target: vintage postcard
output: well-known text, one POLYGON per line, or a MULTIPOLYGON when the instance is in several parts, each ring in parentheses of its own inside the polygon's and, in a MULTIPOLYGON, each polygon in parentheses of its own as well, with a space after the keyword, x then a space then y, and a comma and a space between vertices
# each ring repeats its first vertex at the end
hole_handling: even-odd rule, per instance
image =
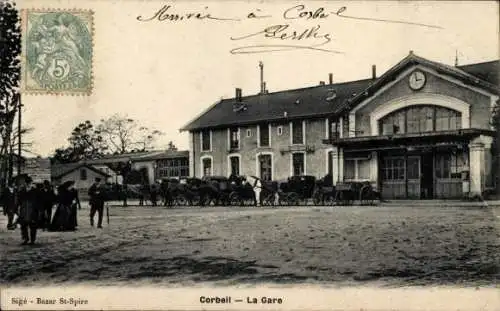
POLYGON ((10 310, 500 310, 500 107, 499 4, 495 1, 292 1, 0 0, 0 206, 0 309, 10 310))

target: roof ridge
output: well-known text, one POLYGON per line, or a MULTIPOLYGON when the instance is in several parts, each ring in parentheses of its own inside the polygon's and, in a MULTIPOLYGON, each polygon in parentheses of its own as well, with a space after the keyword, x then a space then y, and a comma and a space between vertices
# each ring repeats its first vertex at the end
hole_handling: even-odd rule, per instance
MULTIPOLYGON (((364 78, 366 79, 361 79, 336 83, 331 84, 317 85, 299 88, 294 88, 281 90, 264 94, 259 93, 251 95, 243 96, 242 99, 248 98, 252 98, 262 96, 270 95, 289 92, 296 91, 300 91, 317 88, 325 88, 329 86, 331 87, 343 85, 353 83, 361 82, 365 82, 373 80, 373 81, 377 79, 369 78, 364 78)), ((228 101, 236 99, 234 98, 236 97, 232 97, 221 100, 222 101, 228 101)))

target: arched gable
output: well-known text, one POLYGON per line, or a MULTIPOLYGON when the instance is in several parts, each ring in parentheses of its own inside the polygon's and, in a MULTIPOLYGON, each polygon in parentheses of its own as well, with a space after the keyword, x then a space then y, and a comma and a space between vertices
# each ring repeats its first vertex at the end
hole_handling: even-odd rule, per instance
POLYGON ((415 94, 408 96, 401 97, 385 103, 373 111, 370 116, 371 135, 376 135, 380 132, 379 125, 379 121, 384 117, 394 112, 404 108, 421 105, 429 106, 430 105, 444 107, 461 113, 461 127, 465 129, 470 128, 470 105, 463 101, 453 97, 438 94, 424 93, 420 94, 415 94))

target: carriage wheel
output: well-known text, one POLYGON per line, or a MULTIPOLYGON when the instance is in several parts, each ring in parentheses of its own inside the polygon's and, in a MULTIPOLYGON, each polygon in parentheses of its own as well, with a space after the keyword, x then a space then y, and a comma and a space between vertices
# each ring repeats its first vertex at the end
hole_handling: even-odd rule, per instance
POLYGON ((372 205, 374 201, 374 196, 371 186, 363 186, 360 191, 360 195, 359 198, 361 205, 372 205))
POLYGON ((335 203, 335 199, 334 195, 330 194, 328 194, 323 196, 323 204, 327 206, 333 206, 335 203))
POLYGON ((268 194, 262 201, 262 205, 269 206, 274 206, 274 200, 275 198, 274 194, 268 194))
POLYGON ((178 195, 173 202, 174 205, 179 206, 186 206, 188 203, 188 201, 186 197, 182 195, 178 195))
POLYGON ((194 196, 189 200, 187 201, 189 201, 189 205, 192 206, 197 206, 201 205, 201 200, 200 196, 196 195, 194 196))
POLYGON ((299 198, 298 194, 292 192, 288 194, 286 199, 288 204, 288 206, 295 206, 299 205, 299 198))
POLYGON ((278 202, 279 206, 283 206, 288 205, 288 200, 287 202, 288 194, 282 193, 279 194, 278 202))
POLYGON ((255 204, 255 200, 252 198, 247 198, 247 199, 242 201, 243 206, 253 206, 255 204))
POLYGON ((319 206, 319 205, 324 204, 324 199, 323 195, 319 192, 315 192, 313 195, 313 201, 314 205, 319 206))
POLYGON ((199 206, 203 207, 207 205, 208 204, 210 204, 210 200, 208 196, 200 196, 199 202, 199 206))
POLYGON ((239 193, 233 192, 229 195, 229 202, 230 206, 239 206, 243 205, 243 201, 238 194, 239 193))

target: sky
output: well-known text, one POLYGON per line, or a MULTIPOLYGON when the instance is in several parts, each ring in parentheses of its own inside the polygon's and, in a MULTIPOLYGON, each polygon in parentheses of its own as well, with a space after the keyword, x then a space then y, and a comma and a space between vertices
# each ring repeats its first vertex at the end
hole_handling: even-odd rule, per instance
POLYGON ((234 1, 204 2, 123 1, 63 0, 56 1, 23 1, 22 7, 67 8, 82 8, 94 11, 94 31, 93 90, 91 96, 47 95, 23 94, 23 125, 35 128, 34 132, 25 139, 34 143, 33 150, 35 155, 50 156, 56 148, 65 146, 72 129, 83 120, 98 121, 117 112, 136 120, 142 125, 163 131, 165 135, 158 141, 157 148, 164 148, 171 139, 181 149, 188 149, 188 134, 179 129, 221 98, 233 97, 236 87, 241 88, 244 96, 257 93, 260 87, 259 60, 264 63, 264 79, 270 92, 316 85, 321 81, 328 81, 328 74, 332 72, 335 83, 371 77, 371 65, 376 65, 379 76, 402 59, 412 50, 418 55, 432 60, 453 65, 457 54, 459 65, 499 59, 498 3, 494 1, 483 2, 407 1, 374 2, 308 1, 300 8, 301 2, 234 1), (305 47, 285 50, 256 53, 232 54, 231 50, 246 52, 257 51, 256 45, 291 45, 305 47), (153 16, 164 6, 170 6, 162 15, 176 13, 186 18, 177 21, 163 20, 153 16), (210 13, 213 18, 198 19, 185 17, 192 12, 210 13), (307 14, 322 9, 329 16, 322 18, 308 18, 307 14), (287 29, 274 35, 285 39, 274 38, 270 30, 287 24, 287 29), (250 12, 270 17, 255 19, 247 18, 250 12), (297 40, 299 35, 306 30, 310 30, 310 37, 297 40), (355 17, 359 19, 342 17, 335 14, 343 7, 339 15, 355 17), (296 18, 300 12, 305 15, 301 18, 296 18), (268 28, 268 37, 262 32, 268 28))

